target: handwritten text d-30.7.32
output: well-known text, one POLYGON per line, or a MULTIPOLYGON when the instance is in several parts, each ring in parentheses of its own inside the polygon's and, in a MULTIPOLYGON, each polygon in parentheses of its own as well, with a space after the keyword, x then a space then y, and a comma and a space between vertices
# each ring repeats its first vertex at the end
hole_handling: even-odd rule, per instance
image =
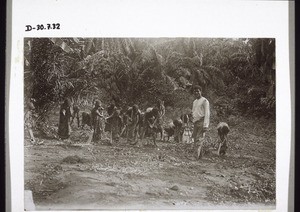
POLYGON ((25 28, 25 32, 31 31, 34 30, 60 30, 60 23, 54 23, 50 24, 44 24, 30 25, 26 25, 25 28))

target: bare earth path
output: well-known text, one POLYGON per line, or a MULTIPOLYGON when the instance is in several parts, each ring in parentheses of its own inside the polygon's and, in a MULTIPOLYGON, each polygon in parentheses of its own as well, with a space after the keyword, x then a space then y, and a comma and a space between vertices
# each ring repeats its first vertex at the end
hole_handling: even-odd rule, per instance
MULTIPOLYGON (((185 144, 158 142, 158 148, 151 146, 144 146, 141 142, 136 146, 131 146, 123 140, 112 146, 102 143, 97 145, 85 144, 86 140, 73 141, 70 145, 53 139, 43 139, 43 145, 32 145, 25 141, 25 190, 32 190, 35 204, 37 210, 60 209, 179 209, 240 208, 275 208, 275 138, 274 125, 263 127, 263 122, 256 121, 258 127, 242 131, 244 127, 242 123, 233 127, 229 136, 230 142, 227 156, 221 157, 217 156, 215 143, 216 133, 212 130, 208 134, 209 139, 208 152, 201 161, 195 161, 188 159, 191 154, 191 145, 185 144)), ((75 128, 74 134, 88 131, 75 128)))

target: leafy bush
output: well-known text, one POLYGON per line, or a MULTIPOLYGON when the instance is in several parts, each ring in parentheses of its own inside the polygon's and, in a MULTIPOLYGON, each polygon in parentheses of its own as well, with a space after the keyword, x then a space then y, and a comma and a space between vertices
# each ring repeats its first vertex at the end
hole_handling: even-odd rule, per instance
POLYGON ((275 84, 274 70, 275 58, 275 39, 243 39, 165 38, 158 39, 136 38, 106 38, 84 39, 66 38, 60 39, 38 38, 25 39, 24 53, 25 59, 25 99, 35 98, 37 109, 40 115, 45 113, 60 102, 63 98, 68 97, 80 102, 82 99, 99 98, 103 101, 113 101, 121 105, 131 105, 136 103, 144 107, 152 105, 159 99, 164 99, 167 106, 183 108, 190 107, 191 101, 190 88, 199 84, 203 89, 205 96, 209 98, 213 106, 219 97, 223 97, 227 100, 225 113, 231 113, 236 112, 258 116, 266 114, 270 117, 275 117, 275 93, 267 95, 271 85, 275 84))

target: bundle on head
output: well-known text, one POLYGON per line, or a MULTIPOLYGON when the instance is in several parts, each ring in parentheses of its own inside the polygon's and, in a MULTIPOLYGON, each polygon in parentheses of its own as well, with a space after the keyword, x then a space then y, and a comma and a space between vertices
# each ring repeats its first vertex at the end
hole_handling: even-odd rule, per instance
POLYGON ((230 130, 230 129, 227 123, 223 122, 220 122, 217 126, 218 134, 220 138, 220 142, 218 150, 218 154, 221 155, 225 155, 227 148, 227 136, 230 130))

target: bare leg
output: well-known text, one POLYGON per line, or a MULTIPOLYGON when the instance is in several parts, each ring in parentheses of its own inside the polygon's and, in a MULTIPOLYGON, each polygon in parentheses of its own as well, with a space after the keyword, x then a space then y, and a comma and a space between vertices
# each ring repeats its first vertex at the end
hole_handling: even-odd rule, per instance
POLYGON ((220 157, 221 146, 222 148, 222 142, 219 143, 218 151, 219 152, 217 152, 220 157))
POLYGON ((156 140, 156 135, 153 131, 153 142, 155 147, 157 147, 156 140))
MULTIPOLYGON (((133 145, 137 144, 139 140, 138 137, 138 135, 137 128, 135 134, 134 138, 134 142, 131 144, 133 145)), ((145 135, 145 131, 142 127, 140 130, 141 132, 140 138, 143 142, 143 139, 145 135)))
POLYGON ((29 131, 30 139, 30 140, 32 144, 36 144, 36 142, 35 138, 31 129, 27 130, 29 131))
POLYGON ((199 139, 198 137, 199 141, 198 139, 198 145, 196 145, 197 147, 197 159, 201 159, 203 155, 203 148, 205 137, 205 133, 202 133, 202 135, 199 139))
POLYGON ((113 142, 113 136, 112 129, 110 129, 110 134, 109 132, 110 138, 110 144, 114 143, 113 142))

